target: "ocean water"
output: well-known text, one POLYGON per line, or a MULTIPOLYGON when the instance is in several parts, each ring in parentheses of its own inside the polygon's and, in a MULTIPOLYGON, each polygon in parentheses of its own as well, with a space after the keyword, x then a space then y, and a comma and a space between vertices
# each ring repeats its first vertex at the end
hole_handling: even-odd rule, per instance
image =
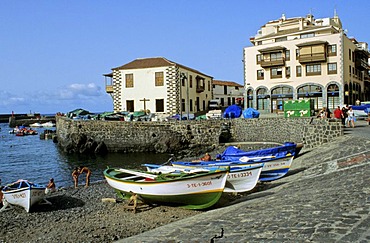
MULTIPOLYGON (((92 172, 90 182, 104 180, 103 171, 108 167, 119 167, 132 169, 141 168, 146 169, 140 164, 149 163, 154 163, 158 164, 166 162, 171 155, 165 154, 141 153, 110 153, 105 156, 101 156, 73 155, 62 152, 52 140, 41 140, 39 135, 17 136, 14 134, 9 134, 10 129, 7 123, 0 123, 0 177, 3 185, 22 179, 26 179, 39 184, 47 184, 50 178, 54 178, 57 187, 64 187, 73 186, 73 182, 71 174, 74 168, 78 166, 88 166, 92 172)), ((80 184, 85 183, 85 173, 79 177, 80 184)), ((42 128, 35 128, 40 135, 44 129, 42 128)))

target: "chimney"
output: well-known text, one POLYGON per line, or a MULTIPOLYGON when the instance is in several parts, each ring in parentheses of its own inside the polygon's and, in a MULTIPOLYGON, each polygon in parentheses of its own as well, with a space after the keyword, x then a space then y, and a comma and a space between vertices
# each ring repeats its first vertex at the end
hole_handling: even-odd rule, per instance
POLYGON ((304 23, 303 18, 300 18, 299 21, 299 30, 303 30, 304 26, 304 23))

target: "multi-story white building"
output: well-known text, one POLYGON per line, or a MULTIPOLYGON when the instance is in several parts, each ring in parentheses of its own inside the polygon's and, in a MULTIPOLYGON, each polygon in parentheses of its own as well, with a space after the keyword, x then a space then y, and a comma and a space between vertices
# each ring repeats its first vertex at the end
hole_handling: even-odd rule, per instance
POLYGON ((213 87, 213 99, 215 99, 220 100, 220 104, 224 107, 229 106, 235 104, 243 105, 244 95, 244 86, 235 82, 227 81, 215 80, 214 79, 212 83, 213 87))
POLYGON ((194 113, 207 110, 209 101, 212 99, 212 82, 213 78, 196 70, 168 60, 162 57, 157 57, 153 58, 143 58, 135 60, 119 67, 113 68, 111 73, 105 74, 106 92, 112 96, 113 102, 113 109, 115 112, 126 111, 149 111, 152 113, 156 113, 169 115, 194 113))
POLYGON ((326 107, 332 109, 345 104, 354 104, 357 99, 364 101, 370 99, 369 68, 368 60, 369 56, 368 45, 364 42, 358 42, 353 38, 347 37, 346 31, 342 29, 342 24, 337 14, 332 18, 316 19, 310 14, 305 17, 287 18, 283 15, 280 19, 269 22, 262 26, 256 35, 249 39, 253 46, 244 48, 245 98, 245 106, 255 108, 265 113, 283 111, 283 100, 294 99, 304 99, 308 98, 313 100, 315 109, 326 107))

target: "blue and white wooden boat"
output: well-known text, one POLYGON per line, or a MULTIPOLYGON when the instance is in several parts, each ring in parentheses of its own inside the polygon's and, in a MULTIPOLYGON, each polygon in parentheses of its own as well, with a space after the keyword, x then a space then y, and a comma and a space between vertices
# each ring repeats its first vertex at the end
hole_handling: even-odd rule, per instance
POLYGON ((5 210, 7 206, 12 205, 17 205, 23 207, 28 213, 31 207, 40 201, 44 200, 45 194, 45 186, 40 185, 30 182, 27 180, 19 180, 15 182, 6 186, 2 189, 3 197, 3 203, 4 205, 0 211, 5 210))
POLYGON ((301 147, 299 149, 296 143, 287 142, 283 144, 284 145, 269 148, 261 149, 257 150, 245 151, 233 146, 229 146, 223 153, 218 156, 221 160, 230 160, 249 161, 253 162, 253 158, 261 158, 260 162, 264 162, 264 166, 261 173, 260 181, 270 181, 278 179, 286 175, 290 168, 293 161, 295 155, 300 151, 301 147))
POLYGON ((246 192, 252 190, 256 185, 258 181, 263 167, 263 163, 256 163, 254 164, 249 164, 245 166, 235 166, 231 167, 229 165, 225 166, 221 165, 221 166, 214 165, 206 166, 191 167, 173 166, 167 166, 151 164, 143 164, 147 169, 149 171, 155 173, 197 173, 207 171, 214 171, 225 168, 230 167, 230 169, 224 190, 224 192, 246 192))
POLYGON ((217 156, 217 159, 212 161, 188 162, 180 162, 182 161, 171 162, 173 166, 182 167, 189 167, 194 168, 214 166, 229 166, 231 171, 233 167, 244 167, 248 165, 264 164, 259 179, 261 181, 272 181, 280 178, 287 174, 292 163, 295 155, 297 152, 297 144, 293 143, 284 143, 283 145, 264 149, 248 151, 244 151, 236 147, 232 146, 227 147, 223 153, 217 156))

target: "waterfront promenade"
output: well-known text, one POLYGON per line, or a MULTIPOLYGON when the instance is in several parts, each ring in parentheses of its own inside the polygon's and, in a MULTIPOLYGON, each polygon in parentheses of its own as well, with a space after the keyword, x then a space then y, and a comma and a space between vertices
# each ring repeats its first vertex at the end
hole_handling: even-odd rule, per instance
POLYGON ((119 242, 239 242, 370 242, 370 236, 370 178, 369 174, 370 168, 370 127, 366 121, 357 121, 356 128, 345 128, 344 136, 322 146, 312 149, 303 149, 298 157, 294 160, 292 168, 287 176, 279 180, 258 185, 258 190, 241 198, 232 205, 209 211, 160 227, 132 237, 121 240, 119 242))

